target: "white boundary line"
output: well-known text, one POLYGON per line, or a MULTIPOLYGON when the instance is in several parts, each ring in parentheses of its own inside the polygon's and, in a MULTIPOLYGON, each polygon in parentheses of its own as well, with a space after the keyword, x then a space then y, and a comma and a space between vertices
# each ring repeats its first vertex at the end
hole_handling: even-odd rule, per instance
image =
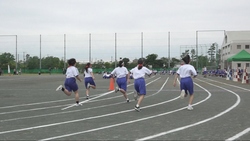
MULTIPOLYGON (((116 103, 105 105, 100 106, 92 108, 85 109, 75 110, 71 111, 63 112, 48 114, 39 115, 35 116, 23 117, 16 118, 4 120, 0 120, 0 122, 4 122, 18 120, 25 119, 34 118, 48 116, 52 115, 63 114, 68 113, 81 111, 86 110, 100 108, 116 105, 125 103, 123 102, 118 102, 120 103, 116 103)), ((5 112, 0 113, 0 115, 9 114, 22 112, 33 111, 38 110, 42 110, 50 108, 61 107, 61 105, 58 106, 48 107, 39 108, 24 110, 15 111, 5 112)), ((122 97, 122 95, 119 95, 115 96, 102 99, 96 100, 92 100, 88 102, 94 102, 101 101, 109 99, 117 98, 118 97, 122 97)), ((146 98, 150 97, 156 94, 151 94, 153 95, 150 95, 144 98, 146 98)), ((129 93, 127 94, 129 95, 133 93, 135 92, 131 92, 129 93)), ((145 85, 148 85, 152 82, 150 82, 145 85)), ((133 101, 132 99, 131 101, 133 101)))
POLYGON ((239 138, 245 134, 247 134, 250 130, 250 128, 248 128, 239 133, 235 135, 234 136, 227 139, 225 140, 227 141, 231 141, 235 140, 239 138))
MULTIPOLYGON (((131 110, 126 110, 118 112, 111 113, 102 115, 95 116, 93 117, 89 117, 81 119, 73 120, 62 122, 61 122, 50 124, 43 125, 30 127, 18 129, 13 130, 5 131, 0 132, 0 135, 3 134, 17 132, 21 131, 25 131, 29 130, 42 128, 54 126, 59 125, 71 123, 93 119, 101 118, 102 117, 106 117, 119 114, 130 112, 135 110, 133 109, 129 109, 131 110)), ((179 98, 179 95, 178 97, 171 99, 170 100, 155 104, 143 107, 146 108, 152 107, 156 106, 170 102, 175 100, 179 98)), ((158 93, 162 90, 161 89, 156 92, 157 93, 158 93)), ((165 85, 168 80, 168 78, 165 83, 162 85, 165 85)), ((151 83, 153 82, 149 82, 148 84, 147 82, 147 85, 151 83)), ((157 80, 161 78, 160 77, 158 78, 157 79, 157 80)))
MULTIPOLYGON (((22 117, 14 118, 10 119, 0 120, 0 124, 2 122, 6 122, 18 120, 28 119, 35 118, 43 117, 48 116, 52 116, 62 114, 72 113, 82 111, 90 110, 99 108, 103 108, 105 107, 117 105, 122 104, 124 104, 124 100, 123 102, 114 103, 105 105, 98 106, 89 108, 81 109, 83 108, 75 110, 67 111, 60 112, 47 114, 39 115, 32 116, 22 117)), ((132 91, 131 93, 133 93, 132 91)), ((93 102, 92 100, 91 102, 93 102)))
MULTIPOLYGON (((114 90, 111 91, 103 94, 102 94, 93 98, 91 98, 91 100, 101 97, 109 94, 114 92, 114 90)), ((66 107, 61 109, 61 110, 65 110, 72 107, 76 106, 76 104, 72 104, 72 105, 66 107)), ((85 100, 79 103, 80 104, 86 103, 86 102, 90 101, 90 99, 86 100, 85 100)))
POLYGON ((230 86, 241 89, 248 91, 250 91, 250 89, 248 89, 241 87, 229 84, 222 82, 216 81, 211 79, 207 79, 207 80, 219 83, 230 86))
MULTIPOLYGON (((52 101, 40 102, 36 103, 32 103, 24 104, 14 105, 8 106, 0 107, 0 109, 12 108, 19 107, 30 106, 43 104, 52 103, 65 101, 69 101, 75 98, 71 98, 69 99, 58 100, 52 101)), ((152 77, 145 79, 148 80, 149 80, 157 76, 152 76, 152 77)), ((94 95, 92 96, 100 95, 103 93, 94 95)), ((134 83, 127 85, 130 86, 134 83)), ((65 104, 68 105, 72 105, 70 104, 65 104)), ((1 88, 0 90, 2 90, 1 88)))
MULTIPOLYGON (((162 116, 173 113, 186 109, 186 105, 185 107, 171 111, 164 113, 163 113, 156 115, 143 118, 135 120, 125 122, 111 125, 97 128, 84 131, 72 133, 71 134, 67 134, 59 136, 52 137, 44 139, 39 140, 41 141, 53 140, 65 137, 67 137, 80 134, 92 132, 96 131, 110 128, 119 126, 128 124, 137 122, 146 120, 151 119, 153 118, 162 116)), ((197 84, 195 85, 197 85, 203 89, 208 93, 208 97, 201 101, 194 104, 192 105, 197 105, 201 103, 206 101, 207 100, 211 97, 211 93, 204 88, 197 84)), ((179 99, 179 96, 176 98, 174 99, 179 99)), ((148 107, 152 107, 150 106, 145 106, 148 107)), ((157 105, 159 104, 155 104, 153 105, 157 105)), ((172 100, 174 100, 173 98, 172 100)))
POLYGON ((175 132, 183 130, 197 125, 202 124, 209 121, 219 117, 227 113, 233 109, 238 106, 241 100, 238 94, 237 94, 232 91, 222 87, 218 86, 215 85, 198 79, 197 80, 204 82, 208 84, 225 90, 233 94, 237 97, 237 100, 235 104, 229 108, 222 112, 210 118, 208 118, 204 120, 197 122, 193 124, 188 125, 174 129, 164 132, 163 132, 153 135, 138 139, 135 141, 141 141, 153 139, 157 137, 158 137, 169 134, 175 132))
MULTIPOLYGON (((81 104, 85 103, 91 100, 97 99, 98 98, 109 94, 114 92, 115 90, 108 92, 95 97, 81 102, 79 103, 81 104)), ((75 105, 77 104, 72 104, 74 105, 71 105, 67 107, 60 109, 63 110, 76 106, 75 105)), ((148 83, 147 84, 147 85, 152 83, 156 81, 162 77, 158 77, 158 78, 148 83)), ((131 85, 132 85, 132 84, 131 83, 131 85)))

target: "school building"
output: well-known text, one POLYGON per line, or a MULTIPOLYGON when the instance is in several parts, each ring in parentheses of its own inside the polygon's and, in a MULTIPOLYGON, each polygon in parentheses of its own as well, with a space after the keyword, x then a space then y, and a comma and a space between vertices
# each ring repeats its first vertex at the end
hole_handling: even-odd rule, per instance
POLYGON ((221 63, 220 61, 221 68, 228 68, 234 69, 238 68, 239 69, 244 69, 245 65, 247 68, 247 72, 250 72, 250 31, 225 31, 225 33, 223 41, 221 48, 221 63))

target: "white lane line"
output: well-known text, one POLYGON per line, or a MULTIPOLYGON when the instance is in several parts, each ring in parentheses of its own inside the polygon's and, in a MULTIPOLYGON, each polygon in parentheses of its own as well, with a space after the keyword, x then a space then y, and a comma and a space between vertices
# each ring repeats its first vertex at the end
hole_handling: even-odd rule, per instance
MULTIPOLYGON (((92 119, 96 119, 98 118, 110 116, 120 114, 130 112, 135 110, 133 109, 129 109, 131 110, 126 110, 118 112, 111 113, 97 116, 84 118, 82 119, 73 120, 69 121, 61 122, 51 124, 47 124, 43 125, 30 127, 26 128, 17 129, 13 130, 5 131, 0 132, 0 134, 3 134, 16 132, 29 130, 41 128, 54 126, 59 125, 71 123, 75 123, 76 122, 88 120, 92 119)), ((155 104, 147 106, 146 106, 143 108, 142 109, 156 106, 170 102, 178 99, 179 97, 178 95, 178 97, 171 99, 167 101, 162 102, 155 104)), ((159 93, 162 89, 160 89, 155 93, 159 93)), ((162 85, 165 85, 168 80, 168 78, 165 83, 162 85)))
MULTIPOLYGON (((80 102, 80 104, 82 104, 90 101, 98 98, 109 94, 114 92, 115 90, 108 92, 93 98, 80 102)), ((71 105, 67 107, 60 109, 63 110, 76 106, 75 105, 77 104, 72 104, 74 105, 71 105)), ((158 77, 158 78, 148 83, 149 84, 150 84, 156 81, 162 77, 158 77)))
MULTIPOLYGON (((52 137, 44 139, 39 140, 42 141, 53 140, 65 137, 67 137, 80 134, 92 132, 96 131, 110 128, 119 126, 133 123, 146 120, 162 116, 173 113, 186 109, 186 107, 184 107, 179 109, 178 109, 164 113, 163 113, 156 115, 143 118, 142 118, 135 120, 130 121, 116 124, 111 125, 98 128, 88 130, 79 132, 71 133, 72 134, 67 134, 59 136, 52 137)), ((203 89, 208 93, 208 97, 201 101, 194 104, 192 105, 197 105, 201 103, 206 101, 207 100, 211 97, 211 93, 204 88, 197 84, 196 85, 203 89)), ((175 99, 179 99, 179 96, 175 98, 175 99)), ((150 107, 152 106, 148 106, 146 107, 150 107)), ((173 98, 171 101, 174 100, 173 98)), ((157 105, 159 104, 154 104, 157 105)))
POLYGON ((248 133, 250 130, 250 128, 248 128, 239 133, 225 140, 228 141, 233 141, 248 133))
MULTIPOLYGON (((109 92, 108 92, 100 95, 93 98, 91 98, 91 100, 97 99, 98 98, 109 94, 114 92, 114 90, 109 92)), ((72 104, 72 105, 66 107, 61 109, 61 110, 65 110, 72 107, 76 106, 76 104, 72 104)), ((82 104, 90 101, 90 99, 87 100, 85 100, 79 103, 82 104)))
MULTIPOLYGON (((33 111, 40 110, 49 109, 56 108, 69 105, 73 105, 71 104, 67 104, 65 105, 61 105, 46 107, 39 108, 29 109, 14 111, 5 112, 1 112, 0 115, 8 114, 17 113, 24 112, 33 111)), ((48 102, 34 103, 29 104, 17 105, 2 107, 0 107, 0 109, 10 108, 26 106, 30 106, 42 104, 52 103, 71 100, 73 99, 67 99, 65 100, 49 101, 48 102)), ((109 99, 118 98, 116 97, 121 97, 120 95, 118 96, 112 97, 104 99, 99 100, 91 100, 91 102, 95 101, 99 101, 109 99)), ((101 94, 97 94, 93 96, 98 96, 104 94, 102 93, 101 94)), ((134 84, 129 84, 131 85, 127 85, 130 86, 134 84)), ((153 76, 152 78, 154 78, 153 76)), ((93 97, 91 98, 93 99, 93 97)), ((150 82, 149 83, 150 85, 150 82)))
POLYGON ((238 106, 241 100, 239 96, 239 95, 232 91, 227 89, 210 83, 197 79, 198 80, 204 82, 208 84, 225 90, 233 94, 237 97, 237 100, 235 104, 224 111, 210 118, 208 118, 204 120, 197 122, 196 123, 181 127, 174 129, 164 132, 163 132, 153 135, 138 139, 135 141, 141 141, 153 139, 157 137, 158 137, 169 134, 175 132, 179 131, 195 126, 209 121, 219 117, 229 112, 233 109, 238 106))
MULTIPOLYGON (((26 119, 37 118, 51 116, 62 114, 66 114, 71 113, 83 111, 96 109, 101 108, 112 106, 123 104, 124 104, 124 101, 122 102, 115 103, 104 105, 99 106, 88 108, 75 110, 67 111, 60 112, 47 114, 39 115, 25 117, 21 117, 10 119, 0 120, 1 124, 3 122, 7 122, 11 121, 20 120, 26 119)), ((135 100, 130 100, 133 101, 135 100)), ((133 93, 132 91, 131 93, 133 93)))
MULTIPOLYGON (((34 116, 24 117, 14 118, 12 119, 0 120, 0 122, 12 121, 16 120, 25 119, 41 117, 47 116, 60 114, 64 114, 73 112, 77 112, 80 111, 93 109, 106 107, 111 106, 122 104, 125 102, 118 102, 120 103, 116 103, 105 105, 84 109, 76 110, 65 112, 61 112, 49 114, 38 115, 34 116)), ((39 108, 23 110, 16 111, 4 112, 0 113, 0 115, 16 113, 23 112, 39 110, 47 109, 51 108, 60 107, 63 105, 57 105, 59 106, 47 107, 39 108)), ((94 102, 103 101, 109 99, 113 99, 118 97, 122 97, 122 95, 116 95, 118 96, 114 96, 102 99, 96 100, 92 100, 88 102, 94 102)), ((144 98, 146 98, 150 97, 156 94, 151 94, 153 95, 150 95, 144 98)), ((153 82, 150 82, 146 84, 146 86, 152 83, 153 82)), ((129 95, 135 92, 131 92, 127 94, 129 95)), ((132 100, 130 101, 135 101, 133 100, 132 100)))
POLYGON ((250 91, 250 89, 248 89, 241 87, 229 84, 217 81, 209 79, 207 79, 207 80, 219 83, 230 86, 244 90, 249 91, 250 91))
MULTIPOLYGON (((22 110, 13 111, 5 112, 1 112, 0 115, 11 114, 15 113, 26 112, 40 110, 50 109, 54 108, 58 108, 66 105, 56 105, 58 106, 43 107, 41 108, 28 109, 22 110)), ((121 95, 117 95, 117 96, 110 97, 102 99, 89 101, 90 102, 94 102, 101 101, 109 99, 113 99, 119 97, 123 97, 121 95)), ((71 105, 72 104, 67 104, 67 105, 71 105)), ((132 91, 131 94, 133 93, 132 91)))
MULTIPOLYGON (((30 106, 43 104, 54 103, 58 102, 69 101, 75 98, 71 98, 69 99, 58 100, 52 101, 40 102, 36 103, 32 103, 24 104, 14 105, 8 106, 0 107, 0 109, 12 108, 19 107, 30 106)), ((148 80, 152 79, 156 76, 152 76, 152 77, 145 79, 148 80)), ((103 94, 102 92, 101 94, 97 94, 94 96, 103 94)), ((132 84, 127 85, 130 86, 134 84, 132 84)), ((67 104, 67 105, 71 105, 72 104, 67 104)), ((61 105, 61 106, 65 106, 65 105, 61 105)), ((56 107, 58 107, 57 105, 56 107)))
MULTIPOLYGON (((243 131, 235 135, 234 136, 227 139, 225 140, 227 141, 231 141, 235 140, 239 138, 245 134, 247 134, 250 130, 250 128, 248 128, 243 131)), ((249 91, 250 91, 250 89, 248 89, 241 87, 229 84, 223 82, 217 81, 210 79, 205 79, 213 82, 215 82, 229 86, 244 90, 249 91)))

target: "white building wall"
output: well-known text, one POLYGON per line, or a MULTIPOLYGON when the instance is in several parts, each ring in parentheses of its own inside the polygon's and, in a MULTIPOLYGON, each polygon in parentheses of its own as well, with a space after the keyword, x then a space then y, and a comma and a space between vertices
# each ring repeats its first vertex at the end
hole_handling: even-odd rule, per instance
MULTIPOLYGON (((245 50, 249 53, 250 53, 250 47, 248 48, 246 48, 246 45, 250 46, 250 31, 228 31, 225 36, 224 39, 223 43, 221 47, 221 60, 220 64, 222 69, 225 68, 229 67, 228 66, 233 69, 237 68, 242 69, 246 66, 244 65, 250 64, 250 62, 227 62, 227 59, 235 55, 244 49, 245 50), (241 67, 238 67, 238 63, 242 64, 241 65, 241 67), (238 47, 237 49, 237 46, 240 46, 240 48, 238 47)), ((250 65, 247 69, 248 72, 250 72, 250 65)))

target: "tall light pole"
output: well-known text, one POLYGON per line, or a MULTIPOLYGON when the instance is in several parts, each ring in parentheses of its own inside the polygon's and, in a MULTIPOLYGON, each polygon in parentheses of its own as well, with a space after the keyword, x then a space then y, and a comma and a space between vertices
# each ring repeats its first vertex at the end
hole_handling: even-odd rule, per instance
POLYGON ((41 33, 40 36, 40 56, 39 67, 40 69, 39 70, 41 73, 41 33))
POLYGON ((117 33, 115 33, 115 64, 114 69, 117 65, 117 33))
POLYGON ((170 32, 168 32, 168 68, 170 68, 170 32))
POLYGON ((143 32, 141 32, 141 58, 143 58, 143 32))
POLYGON ((91 60, 91 32, 89 35, 89 62, 92 63, 91 60))
POLYGON ((66 62, 67 64, 66 57, 66 34, 64 34, 64 67, 66 70, 66 62))
MULTIPOLYGON (((223 31, 225 36, 225 30, 198 30, 196 32, 196 57, 197 55, 196 63, 196 67, 198 70, 198 33, 201 32, 222 32, 223 31)), ((218 66, 217 61, 217 55, 215 56, 216 58, 216 68, 218 66)), ((216 50, 217 52, 218 47, 218 45, 216 50)))

